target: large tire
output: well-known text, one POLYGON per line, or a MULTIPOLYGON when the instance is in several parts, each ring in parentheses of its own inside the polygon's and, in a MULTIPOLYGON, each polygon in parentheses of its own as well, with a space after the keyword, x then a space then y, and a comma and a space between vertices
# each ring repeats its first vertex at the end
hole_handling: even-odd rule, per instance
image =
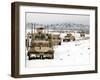
POLYGON ((64 38, 63 41, 64 42, 65 42, 64 38))
POLYGON ((73 38, 73 41, 75 41, 75 38, 73 38))
POLYGON ((28 58, 29 60, 33 60, 32 59, 30 55, 29 53, 28 58))
POLYGON ((59 45, 61 45, 61 42, 59 42, 59 45))
POLYGON ((53 54, 51 59, 54 59, 54 55, 53 54))

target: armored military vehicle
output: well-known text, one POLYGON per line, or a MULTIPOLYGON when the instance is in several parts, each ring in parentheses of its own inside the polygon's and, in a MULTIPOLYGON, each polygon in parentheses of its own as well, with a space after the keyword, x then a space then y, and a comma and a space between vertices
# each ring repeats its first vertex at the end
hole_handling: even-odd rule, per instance
POLYGON ((74 36, 70 33, 69 33, 64 37, 63 42, 68 41, 66 42, 71 41, 75 41, 75 36, 74 36))
POLYGON ((43 33, 43 29, 45 28, 39 27, 38 29, 37 27, 37 32, 31 35, 31 43, 30 41, 31 45, 28 51, 28 58, 29 60, 34 59, 53 59, 54 57, 54 52, 52 42, 52 38, 51 34, 43 33))

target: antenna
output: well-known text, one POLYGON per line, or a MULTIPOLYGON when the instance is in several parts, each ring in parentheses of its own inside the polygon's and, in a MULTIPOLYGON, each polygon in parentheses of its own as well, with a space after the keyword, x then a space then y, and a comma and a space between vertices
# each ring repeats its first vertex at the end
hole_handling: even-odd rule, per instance
POLYGON ((35 27, 36 23, 34 23, 34 34, 35 32, 35 27))
POLYGON ((31 35, 33 32, 33 23, 31 23, 31 35))

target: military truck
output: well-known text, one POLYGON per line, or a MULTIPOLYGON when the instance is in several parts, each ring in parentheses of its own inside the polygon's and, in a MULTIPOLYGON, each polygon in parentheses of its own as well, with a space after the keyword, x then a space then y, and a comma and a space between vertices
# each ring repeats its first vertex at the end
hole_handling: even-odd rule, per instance
POLYGON ((71 41, 75 41, 75 36, 74 36, 70 33, 66 33, 68 34, 64 37, 63 42, 67 42, 66 41, 68 42, 71 41))
POLYGON ((52 37, 52 41, 53 45, 61 45, 61 39, 59 34, 53 34, 52 37))
POLYGON ((43 33, 43 29, 45 28, 40 27, 38 28, 37 29, 37 33, 32 34, 30 38, 31 38, 31 43, 30 41, 31 45, 28 51, 28 58, 29 60, 36 59, 53 59, 54 57, 54 52, 52 42, 52 38, 51 34, 43 33))

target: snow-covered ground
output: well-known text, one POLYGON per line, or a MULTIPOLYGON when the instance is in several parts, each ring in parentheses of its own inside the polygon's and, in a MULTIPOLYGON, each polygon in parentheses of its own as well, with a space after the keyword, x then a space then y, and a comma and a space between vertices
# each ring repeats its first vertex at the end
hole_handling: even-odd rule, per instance
MULTIPOLYGON (((56 66, 54 67, 60 66, 58 67, 63 66, 78 66, 89 65, 90 61, 90 54, 91 56, 90 51, 90 39, 82 39, 84 40, 79 40, 68 42, 63 42, 62 40, 61 45, 57 45, 53 47, 54 49, 54 59, 46 60, 48 59, 42 60, 28 60, 27 58, 26 63, 26 67, 31 67, 29 68, 36 67, 45 67, 43 66, 48 67, 52 67, 56 66)), ((78 33, 74 35, 76 36, 77 40, 78 39, 80 38, 78 33)), ((66 34, 61 34, 62 39, 65 35, 66 34)), ((86 35, 86 37, 89 37, 89 35, 86 35)))

